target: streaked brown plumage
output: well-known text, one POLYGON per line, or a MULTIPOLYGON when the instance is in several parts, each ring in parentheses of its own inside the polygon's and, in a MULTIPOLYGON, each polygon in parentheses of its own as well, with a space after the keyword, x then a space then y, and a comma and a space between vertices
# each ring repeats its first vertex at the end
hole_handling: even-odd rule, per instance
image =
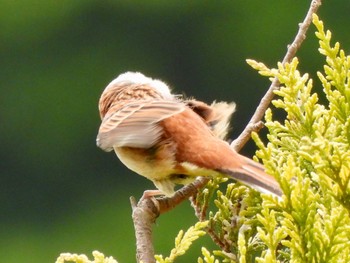
POLYGON ((175 184, 187 184, 191 182, 198 176, 210 176, 225 175, 263 191, 278 195, 282 195, 278 184, 273 177, 265 173, 263 166, 233 151, 223 139, 227 133, 228 121, 236 105, 221 102, 210 105, 194 100, 183 101, 177 96, 171 94, 167 85, 160 81, 145 77, 140 73, 127 72, 122 74, 108 85, 102 94, 99 103, 99 110, 102 121, 97 138, 97 145, 105 151, 114 150, 119 158, 128 168, 152 181, 161 192, 168 196, 173 195, 175 184))

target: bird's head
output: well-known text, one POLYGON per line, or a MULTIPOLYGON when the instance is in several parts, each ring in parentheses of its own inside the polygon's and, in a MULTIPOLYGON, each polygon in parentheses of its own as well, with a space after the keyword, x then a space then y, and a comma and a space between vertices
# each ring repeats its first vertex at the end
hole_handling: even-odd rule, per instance
POLYGON ((124 102, 135 100, 160 99, 172 100, 176 97, 171 94, 170 88, 163 82, 159 80, 147 77, 141 73, 137 72, 128 72, 121 74, 110 82, 104 90, 100 98, 99 103, 99 109, 101 118, 103 118, 111 107, 115 106, 116 103, 121 103, 122 106, 124 102))

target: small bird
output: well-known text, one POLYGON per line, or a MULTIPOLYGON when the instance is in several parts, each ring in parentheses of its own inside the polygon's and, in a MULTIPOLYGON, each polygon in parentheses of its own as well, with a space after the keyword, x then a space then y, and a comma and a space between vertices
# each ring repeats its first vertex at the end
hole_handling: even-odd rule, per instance
POLYGON ((215 102, 211 105, 195 100, 184 100, 181 96, 172 94, 169 87, 162 81, 147 77, 137 72, 127 72, 120 75, 106 86, 99 100, 99 112, 102 121, 96 138, 97 146, 106 151, 114 150, 121 162, 131 170, 151 180, 159 190, 153 194, 163 194, 170 197, 174 194, 175 185, 179 184, 184 185, 191 183, 199 176, 226 176, 248 185, 260 191, 280 196, 282 192, 274 177, 265 173, 262 165, 235 152, 224 139, 227 133, 230 118, 235 109, 235 103, 215 102))

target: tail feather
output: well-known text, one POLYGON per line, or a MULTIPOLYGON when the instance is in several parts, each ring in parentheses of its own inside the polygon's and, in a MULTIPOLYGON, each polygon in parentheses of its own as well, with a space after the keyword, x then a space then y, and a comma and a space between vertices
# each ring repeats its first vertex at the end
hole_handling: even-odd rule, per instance
POLYGON ((223 173, 230 177, 234 179, 250 186, 256 189, 261 192, 268 193, 275 195, 279 197, 283 194, 278 183, 273 176, 269 175, 264 172, 264 166, 245 157, 241 156, 244 160, 244 164, 240 168, 232 169, 220 169, 219 172, 223 173))

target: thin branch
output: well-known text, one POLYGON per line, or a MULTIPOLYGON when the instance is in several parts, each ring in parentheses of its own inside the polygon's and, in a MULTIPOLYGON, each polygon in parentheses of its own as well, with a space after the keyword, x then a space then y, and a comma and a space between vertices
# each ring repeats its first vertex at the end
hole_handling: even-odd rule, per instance
MULTIPOLYGON (((199 178, 193 183, 182 188, 171 198, 148 198, 142 199, 136 204, 135 198, 131 198, 132 214, 135 229, 137 252, 137 262, 150 263, 154 263, 154 249, 152 241, 152 225, 160 214, 164 213, 172 209, 183 201, 196 194, 198 190, 205 186, 209 179, 210 178, 199 178)), ((254 114, 246 127, 240 135, 231 145, 238 152, 246 143, 249 139, 252 131, 258 131, 261 127, 261 121, 265 112, 274 96, 274 90, 279 89, 279 81, 275 78, 272 83, 267 92, 262 99, 254 114)), ((299 26, 299 30, 292 44, 288 46, 287 52, 282 62, 283 64, 290 61, 296 54, 306 36, 306 32, 311 24, 312 18, 312 14, 316 12, 321 4, 321 0, 313 0, 303 22, 299 26)))
MULTIPOLYGON (((256 130, 256 126, 262 119, 268 107, 274 96, 274 91, 278 89, 280 84, 278 79, 274 78, 268 90, 264 96, 261 100, 252 117, 247 125, 240 135, 230 144, 234 149, 238 151, 245 145, 250 138, 252 132, 256 130)), ((282 64, 290 62, 295 55, 297 51, 306 37, 306 33, 312 21, 312 15, 317 12, 318 9, 321 5, 321 0, 312 0, 311 4, 304 20, 300 25, 299 23, 299 29, 292 43, 293 44, 288 45, 287 52, 283 59, 282 64)))
POLYGON ((208 234, 215 244, 222 250, 226 252, 231 252, 231 247, 227 239, 223 238, 218 236, 217 233, 212 226, 208 226, 206 230, 208 234))

